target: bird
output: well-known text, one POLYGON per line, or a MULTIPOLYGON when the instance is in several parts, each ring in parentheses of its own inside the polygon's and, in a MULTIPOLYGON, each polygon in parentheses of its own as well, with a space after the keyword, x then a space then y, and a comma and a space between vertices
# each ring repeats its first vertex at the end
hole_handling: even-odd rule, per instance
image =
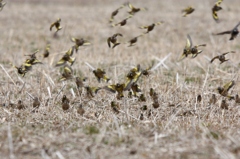
POLYGON ((123 26, 127 24, 127 20, 133 17, 131 15, 121 21, 115 24, 112 24, 113 28, 115 26, 119 26, 117 25, 122 26, 123 26))
POLYGON ((127 90, 125 89, 125 85, 123 82, 122 84, 118 83, 116 84, 114 84, 103 87, 105 89, 111 92, 116 93, 117 91, 117 97, 120 98, 124 97, 123 92, 123 91, 127 90))
POLYGON ((143 113, 141 113, 139 119, 142 120, 144 119, 144 117, 143 113))
POLYGON ((63 81, 68 80, 73 78, 73 72, 72 68, 68 65, 66 64, 63 69, 62 77, 58 80, 60 81, 63 81))
POLYGON ((82 117, 85 112, 85 109, 84 111, 82 104, 80 104, 77 110, 77 113, 81 115, 82 117))
POLYGON ((217 13, 218 11, 222 10, 222 7, 220 5, 223 0, 218 0, 215 4, 212 9, 212 13, 213 19, 217 22, 219 19, 217 13))
POLYGON ((85 86, 84 89, 85 87, 87 96, 91 98, 94 97, 94 93, 95 94, 102 88, 100 87, 95 87, 85 86))
POLYGON ((202 99, 202 95, 201 97, 200 93, 197 97, 197 102, 200 103, 202 99))
POLYGON ((61 18, 58 18, 55 22, 50 25, 50 31, 52 31, 52 28, 55 27, 56 28, 56 32, 57 32, 63 28, 60 26, 61 18))
POLYGON ((124 4, 122 5, 111 13, 111 16, 109 20, 110 23, 113 22, 114 18, 118 13, 120 9, 124 8, 126 5, 124 4))
POLYGON ((145 98, 144 94, 140 94, 140 97, 139 95, 138 101, 142 102, 146 102, 146 96, 145 98))
POLYGON ((128 47, 134 46, 138 40, 139 36, 140 37, 144 35, 143 34, 139 35, 129 40, 127 43, 129 43, 129 46, 128 47))
POLYGON ((83 82, 84 82, 88 79, 86 77, 82 78, 81 78, 77 76, 76 78, 75 76, 75 82, 77 86, 78 89, 83 87, 84 86, 83 82))
POLYGON ((25 69, 27 68, 23 65, 22 65, 19 67, 16 66, 10 63, 13 67, 17 69, 18 74, 19 74, 23 77, 24 77, 26 73, 27 73, 29 69, 25 69))
POLYGON ((40 102, 38 98, 39 97, 35 97, 33 101, 33 108, 39 108, 40 104, 40 102))
POLYGON ((146 34, 153 30, 155 27, 155 26, 159 25, 163 23, 163 21, 159 21, 161 22, 154 23, 150 25, 146 26, 142 26, 138 28, 143 29, 147 29, 147 31, 143 34, 146 34))
POLYGON ((116 46, 120 44, 117 40, 117 37, 120 36, 122 37, 122 34, 121 33, 117 33, 113 35, 107 39, 107 42, 110 49, 111 47, 111 42, 113 44, 112 49, 116 47, 116 46))
POLYGON ((100 82, 102 78, 105 82, 107 82, 111 79, 109 78, 105 75, 107 73, 105 71, 99 68, 95 69, 97 70, 93 70, 93 72, 99 83, 100 82))
POLYGON ((190 54, 191 54, 192 42, 192 40, 189 34, 187 34, 187 41, 185 46, 183 50, 183 52, 180 58, 180 60, 184 59, 186 57, 190 54))
POLYGON ((61 66, 66 64, 68 61, 71 65, 72 66, 75 61, 75 59, 76 58, 72 57, 74 49, 74 47, 71 47, 63 56, 57 63, 55 66, 58 67, 56 66, 61 66))
POLYGON ((69 106, 70 100, 65 96, 67 95, 63 95, 62 100, 62 109, 64 110, 68 110, 70 106, 70 104, 69 106))
POLYGON ((218 59, 220 62, 220 64, 224 63, 224 62, 229 60, 230 59, 226 59, 225 56, 226 55, 230 53, 235 53, 235 51, 229 51, 231 52, 227 52, 217 56, 213 57, 210 62, 211 63, 216 59, 218 59))
POLYGON ((141 92, 141 90, 138 84, 134 82, 133 82, 131 86, 131 90, 132 90, 134 96, 137 97, 137 92, 141 92))
POLYGON ((144 8, 138 8, 134 7, 131 3, 128 3, 128 7, 130 8, 130 11, 127 12, 131 15, 133 15, 138 12, 142 10, 144 10, 144 11, 148 9, 144 8))
POLYGON ((130 85, 134 82, 136 83, 139 79, 142 74, 141 67, 140 69, 140 64, 138 64, 138 65, 130 70, 126 76, 126 80, 125 84, 126 82, 126 87, 129 88, 130 88, 130 85))
POLYGON ((185 17, 189 14, 190 14, 196 10, 191 6, 188 7, 182 10, 183 14, 183 17, 185 17))
POLYGON ((0 10, 1 12, 3 8, 6 4, 7 3, 2 1, 4 0, 0 0, 0 10))
POLYGON ((45 58, 47 58, 49 56, 50 52, 49 53, 50 48, 50 44, 47 44, 44 51, 42 56, 45 58))
POLYGON ((202 45, 197 45, 191 48, 192 59, 193 58, 197 57, 198 54, 202 53, 203 50, 199 50, 198 47, 202 46, 206 46, 206 44, 200 44, 202 45))
POLYGON ((80 38, 76 38, 72 37, 71 40, 71 41, 75 43, 74 47, 76 52, 78 52, 78 48, 81 46, 86 46, 92 44, 90 42, 82 38, 78 39, 80 38))
POLYGON ((152 105, 154 109, 155 108, 156 109, 160 106, 158 101, 154 101, 152 105))
POLYGON ((118 104, 114 101, 111 102, 111 107, 114 112, 118 114, 119 113, 119 109, 120 109, 118 104))
POLYGON ((212 96, 209 101, 209 104, 215 104, 217 100, 216 95, 214 94, 212 94, 212 96))
POLYGON ((229 106, 227 102, 225 101, 227 100, 222 100, 220 107, 223 109, 224 109, 228 110, 228 106, 229 106))
POLYGON ((25 109, 25 107, 20 99, 19 101, 18 99, 17 107, 16 105, 17 109, 22 110, 20 109, 25 109))
POLYGON ((212 35, 220 35, 227 34, 231 34, 231 36, 229 40, 234 40, 237 36, 239 32, 238 27, 240 24, 240 22, 238 22, 238 24, 231 30, 226 31, 214 34, 212 35))
POLYGON ((234 99, 234 97, 228 94, 228 92, 235 84, 235 83, 233 80, 227 83, 222 87, 218 87, 217 89, 219 94, 230 99, 234 99))
POLYGON ((238 94, 236 94, 235 97, 235 103, 240 103, 240 99, 238 94))

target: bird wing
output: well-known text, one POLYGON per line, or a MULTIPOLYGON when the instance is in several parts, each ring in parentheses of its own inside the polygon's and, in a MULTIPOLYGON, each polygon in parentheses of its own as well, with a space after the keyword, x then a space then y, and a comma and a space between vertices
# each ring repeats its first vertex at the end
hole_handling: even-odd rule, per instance
POLYGON ((233 81, 231 81, 227 83, 223 86, 224 91, 227 92, 234 86, 235 82, 233 81))
POLYGON ((233 28, 236 29, 237 29, 240 24, 240 22, 233 28))
POLYGON ((219 58, 219 56, 215 56, 215 57, 211 59, 210 63, 212 63, 214 60, 219 58))
POLYGON ((107 42, 110 49, 111 46, 111 38, 110 36, 107 40, 107 42))
POLYGON ((214 19, 214 20, 218 21, 219 19, 216 11, 212 10, 212 15, 214 19))
POLYGON ((232 31, 230 30, 231 31, 226 31, 215 34, 216 35, 231 34, 232 31))
POLYGON ((189 34, 187 36, 187 40, 185 48, 186 49, 188 50, 189 49, 192 47, 192 40, 189 34))

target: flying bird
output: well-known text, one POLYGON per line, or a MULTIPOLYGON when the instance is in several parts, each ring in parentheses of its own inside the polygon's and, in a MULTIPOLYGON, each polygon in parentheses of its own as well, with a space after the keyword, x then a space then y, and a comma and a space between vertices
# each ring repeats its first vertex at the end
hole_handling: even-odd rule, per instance
POLYGON ((127 20, 133 17, 131 15, 121 21, 115 24, 112 24, 112 26, 118 26, 116 25, 123 26, 127 24, 127 20))
POLYGON ((215 4, 212 9, 212 15, 214 20, 217 21, 219 20, 217 13, 218 11, 222 10, 222 7, 220 5, 223 0, 218 0, 215 4))
POLYGON ((93 70, 93 72, 99 83, 102 78, 105 82, 107 82, 111 79, 109 78, 105 75, 107 73, 105 71, 99 68, 95 70, 93 70))
POLYGON ((155 26, 159 25, 163 23, 161 20, 160 22, 154 23, 150 25, 146 26, 141 26, 140 29, 146 29, 148 30, 144 33, 146 34, 153 30, 155 27, 155 26))
POLYGON ((220 35, 227 34, 231 34, 231 36, 229 40, 234 40, 237 36, 239 32, 238 27, 240 25, 240 21, 232 30, 222 32, 215 34, 212 35, 220 35))
POLYGON ((230 99, 234 99, 234 97, 229 95, 228 92, 235 84, 235 83, 233 80, 227 83, 222 87, 218 87, 217 89, 219 94, 225 97, 228 97, 230 99))
POLYGON ((81 46, 86 46, 92 44, 90 42, 82 38, 81 39, 75 38, 71 38, 71 41, 75 43, 74 47, 76 51, 77 52, 78 52, 78 48, 81 46))
POLYGON ((114 48, 121 43, 117 41, 117 37, 120 36, 122 37, 122 34, 118 33, 117 33, 113 35, 107 39, 107 42, 110 49, 111 47, 111 42, 113 44, 112 48, 114 48))
POLYGON ((128 3, 128 7, 130 8, 130 11, 127 12, 131 15, 133 15, 138 12, 142 10, 144 11, 148 9, 144 8, 138 8, 134 7, 131 3, 128 3))
POLYGON ((57 32, 63 28, 60 26, 61 18, 58 18, 55 22, 50 25, 50 31, 52 31, 52 28, 55 27, 56 28, 56 32, 57 32))
POLYGON ((210 63, 211 63, 216 59, 218 59, 220 62, 220 64, 224 63, 224 62, 229 60, 230 59, 226 59, 225 56, 226 55, 230 53, 235 53, 235 51, 229 51, 231 52, 227 52, 220 55, 216 56, 215 57, 211 59, 210 63))
POLYGON ((74 46, 70 48, 63 56, 57 63, 55 66, 60 66, 65 65, 68 61, 71 65, 72 66, 75 61, 75 59, 76 58, 72 57, 74 49, 74 46))
POLYGON ((194 12, 195 9, 191 6, 188 7, 182 10, 183 14, 183 17, 185 17, 189 14, 192 14, 190 13, 194 12))
POLYGON ((139 35, 129 40, 127 43, 129 43, 129 46, 128 47, 134 46, 138 40, 138 38, 144 35, 145 34, 140 34, 142 35, 139 35))

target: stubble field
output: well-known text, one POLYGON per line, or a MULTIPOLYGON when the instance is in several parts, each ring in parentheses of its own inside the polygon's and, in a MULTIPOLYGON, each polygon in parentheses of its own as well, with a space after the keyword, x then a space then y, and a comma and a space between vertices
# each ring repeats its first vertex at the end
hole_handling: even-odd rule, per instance
MULTIPOLYGON (((229 93, 234 96, 239 93, 240 86, 238 77, 239 69, 240 47, 239 38, 229 41, 230 35, 215 36, 211 34, 232 29, 239 21, 239 0, 223 1, 221 5, 224 9, 218 12, 220 22, 216 23, 212 18, 211 9, 216 1, 177 1, 171 0, 167 1, 151 0, 147 3, 143 0, 135 0, 130 2, 137 7, 146 7, 147 11, 141 11, 132 17, 125 26, 111 27, 108 21, 112 12, 122 5, 125 1, 100 0, 96 1, 27 1, 14 0, 8 2, 0 13, 0 30, 1 34, 0 47, 1 56, 0 61, 0 105, 0 152, 1 158, 22 158, 26 159, 49 158, 169 158, 240 158, 240 104, 221 96, 216 89, 234 79, 235 84, 229 93), (88 97, 85 89, 79 94, 74 79, 59 82, 63 70, 55 65, 68 49, 75 44, 70 41, 71 37, 80 37, 90 41, 92 45, 79 47, 79 52, 72 55, 77 58, 72 67, 75 76, 88 77, 84 86, 104 87, 111 84, 124 83, 129 70, 140 64, 142 69, 146 69, 154 62, 153 69, 148 77, 142 75, 137 82, 142 91, 138 95, 143 94, 147 97, 145 102, 140 102, 137 97, 128 98, 128 91, 124 91, 124 97, 120 100, 116 98, 116 94, 104 89, 99 90, 92 98, 88 97), (43 64, 35 65, 23 78, 10 63, 19 66, 27 59, 24 55, 33 53, 37 49, 41 50, 36 55, 43 64), (208 44, 200 49, 204 51, 195 58, 188 57, 178 62, 186 43, 188 33, 191 37, 194 45, 201 44, 208 44), (130 47, 124 43, 146 31, 138 28, 143 25, 147 25, 159 21, 165 21, 160 25, 155 27, 153 31, 139 38, 135 46, 130 47), (103 81, 99 83, 86 62, 96 68, 103 68, 111 79, 108 83, 103 81), (124 36, 119 38, 121 44, 112 50, 107 44, 107 38, 116 33, 120 33, 124 36), (220 65, 218 60, 210 63, 212 57, 228 51, 236 51, 226 56, 230 60, 220 65), (51 33, 49 27, 57 18, 61 18, 61 28, 57 37, 53 36, 55 27, 51 33), (157 92, 159 108, 152 108, 153 101, 148 93, 151 87, 157 92), (70 108, 64 112, 62 108, 62 98, 64 94, 70 99, 70 108), (190 5, 194 7, 195 11, 186 17, 182 17, 181 10, 190 5), (41 57, 47 42, 51 45, 49 58, 41 57), (110 105, 113 100, 119 105, 119 113, 114 112, 110 105), (40 108, 33 108, 33 97, 38 97, 40 101, 40 108), (26 108, 20 110, 14 107, 20 99, 26 108), (229 109, 222 109, 220 105, 222 100, 226 100, 229 109), (208 103, 214 94, 218 97, 215 104, 208 103), (80 103, 86 112, 81 116, 78 112, 80 103), (203 98, 201 102, 196 101, 199 95, 203 98), (147 110, 140 109, 145 105, 147 106, 147 110)), ((113 21, 118 22, 127 16, 128 7, 123 7, 113 21)))

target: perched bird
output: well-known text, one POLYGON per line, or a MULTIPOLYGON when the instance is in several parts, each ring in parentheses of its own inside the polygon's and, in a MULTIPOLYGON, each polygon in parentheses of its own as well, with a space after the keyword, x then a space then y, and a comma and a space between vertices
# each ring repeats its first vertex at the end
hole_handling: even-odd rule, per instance
POLYGON ((57 63, 55 66, 58 67, 56 66, 61 66, 66 64, 68 61, 71 65, 72 66, 75 61, 75 58, 72 57, 73 53, 74 49, 73 51, 74 47, 71 47, 64 55, 57 63))
POLYGON ((154 109, 155 108, 156 109, 160 106, 158 101, 154 101, 152 105, 154 109))
POLYGON ((95 70, 93 70, 93 72, 99 83, 102 78, 105 82, 107 82, 111 79, 109 78, 105 75, 107 73, 105 71, 99 68, 95 70))
POLYGON ((61 18, 59 18, 53 23, 52 23, 50 27, 50 31, 52 31, 52 28, 55 27, 56 28, 56 32, 57 32, 63 28, 60 26, 61 18))
POLYGON ((114 48, 118 45, 121 44, 117 41, 117 37, 120 36, 122 37, 122 34, 118 33, 117 33, 113 35, 107 39, 107 42, 110 49, 111 47, 111 42, 113 44, 112 48, 114 48))
POLYGON ((114 112, 118 114, 119 113, 119 109, 120 109, 118 104, 116 102, 112 101, 111 103, 111 107, 114 112))
POLYGON ((92 44, 90 42, 82 38, 81 39, 75 38, 71 38, 71 41, 75 43, 74 47, 76 52, 78 52, 78 48, 81 46, 86 46, 92 44))
POLYGON ((93 87, 85 86, 84 89, 85 87, 87 96, 91 98, 94 97, 94 93, 95 94, 102 88, 98 87, 93 87))
POLYGON ((183 14, 183 17, 185 17, 189 14, 192 14, 190 13, 194 12, 195 9, 191 6, 188 7, 182 10, 183 14))
POLYGON ((228 110, 228 106, 229 106, 227 102, 225 101, 227 100, 222 100, 220 107, 223 109, 224 109, 228 110))
POLYGON ((111 13, 111 16, 109 21, 110 23, 113 22, 115 16, 118 14, 119 10, 125 7, 124 3, 123 5, 118 8, 111 13))
POLYGON ((240 99, 238 94, 236 94, 235 98, 235 102, 238 103, 240 103, 240 99))
POLYGON ((134 46, 136 43, 139 37, 143 36, 145 34, 141 34, 141 35, 135 37, 128 41, 127 43, 129 43, 129 46, 128 47, 134 46))
POLYGON ((216 95, 214 94, 212 94, 212 96, 209 101, 209 104, 216 104, 217 100, 216 95))
POLYGON ((3 8, 6 4, 7 3, 2 1, 4 0, 0 0, 0 10, 1 12, 3 8))
POLYGON ((77 110, 77 113, 81 115, 82 117, 85 112, 85 109, 84 111, 82 104, 80 104, 77 110))
POLYGON ((146 34, 153 30, 155 27, 156 26, 162 24, 163 22, 162 21, 160 22, 154 23, 150 25, 146 26, 141 26, 140 29, 146 29, 148 30, 144 33, 146 34))
POLYGON ((50 52, 49 53, 50 48, 50 44, 47 44, 44 51, 43 56, 45 58, 47 58, 49 56, 50 52))
POLYGON ((73 72, 72 68, 68 65, 65 65, 63 69, 62 77, 58 80, 61 81, 63 81, 68 80, 73 78, 73 72))
POLYGON ((149 94, 153 101, 156 103, 158 102, 158 95, 153 88, 150 88, 150 90, 149 94))
POLYGON ((25 109, 25 107, 20 99, 19 101, 18 99, 17 107, 16 105, 17 109, 22 110, 20 109, 25 109))
POLYGON ((223 97, 228 97, 230 99, 234 99, 234 97, 229 95, 228 92, 235 84, 235 83, 233 80, 227 83, 222 87, 218 87, 217 89, 220 95, 225 96, 223 97))
POLYGON ((144 119, 143 113, 141 113, 139 119, 142 120, 144 119))
POLYGON ((63 102, 62 103, 62 109, 64 110, 68 110, 70 107, 69 102, 65 101, 63 102))
POLYGON ((231 36, 229 40, 234 40, 237 36, 239 32, 238 29, 239 24, 240 26, 240 22, 231 30, 222 32, 215 34, 212 35, 220 35, 227 34, 231 34, 231 36))
POLYGON ((127 20, 133 17, 131 15, 121 21, 115 24, 112 24, 112 26, 119 26, 117 25, 122 26, 123 26, 127 24, 127 20))
POLYGON ((130 8, 130 11, 127 12, 131 15, 133 15, 138 12, 142 10, 144 10, 144 11, 148 9, 144 8, 137 8, 132 5, 133 4, 128 3, 128 7, 130 8))
POLYGON ((125 84, 124 83, 122 84, 116 83, 118 84, 114 84, 103 87, 105 89, 114 93, 117 92, 117 97, 121 98, 124 97, 123 92, 123 91, 127 90, 125 88, 125 84))
POLYGON ((216 59, 218 59, 220 62, 220 64, 224 63, 224 62, 229 60, 230 59, 226 59, 225 56, 226 55, 230 53, 235 53, 235 51, 229 51, 231 52, 227 52, 220 55, 216 56, 215 57, 211 59, 210 63, 211 63, 216 59))
POLYGON ((220 5, 223 0, 218 0, 215 4, 212 9, 212 15, 214 20, 217 21, 219 20, 217 13, 219 10, 222 10, 222 6, 221 8, 220 5))
POLYGON ((40 104, 40 102, 38 98, 39 97, 35 97, 33 101, 33 108, 39 108, 40 104))
POLYGON ((147 110, 147 105, 143 105, 140 109, 140 110, 145 111, 147 110))

